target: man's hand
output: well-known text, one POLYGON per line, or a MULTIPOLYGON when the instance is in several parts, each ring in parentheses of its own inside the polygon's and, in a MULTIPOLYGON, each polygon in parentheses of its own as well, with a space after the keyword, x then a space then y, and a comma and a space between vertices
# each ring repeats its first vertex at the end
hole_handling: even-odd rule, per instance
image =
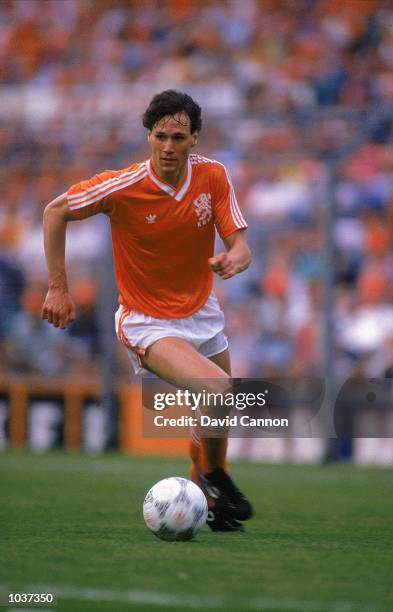
POLYGON ((231 234, 223 240, 227 250, 226 252, 222 252, 208 259, 208 263, 212 271, 218 274, 223 280, 228 279, 248 268, 251 261, 251 253, 245 238, 244 230, 240 230, 231 234))
POLYGON ((76 317, 76 307, 68 292, 63 289, 49 289, 44 302, 41 315, 42 319, 46 319, 55 327, 59 327, 62 329, 66 328, 76 317))
POLYGON ((209 266, 213 272, 217 273, 220 277, 224 279, 228 279, 240 272, 244 269, 239 266, 227 252, 222 252, 208 259, 209 266))

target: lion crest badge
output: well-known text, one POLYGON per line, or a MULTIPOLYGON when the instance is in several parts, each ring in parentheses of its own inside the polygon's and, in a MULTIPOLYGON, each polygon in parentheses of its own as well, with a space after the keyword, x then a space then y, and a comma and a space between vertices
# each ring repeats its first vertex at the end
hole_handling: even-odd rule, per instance
POLYGON ((194 200, 195 212, 197 216, 198 220, 198 227, 204 226, 211 220, 212 216, 211 197, 211 193, 202 193, 194 200))

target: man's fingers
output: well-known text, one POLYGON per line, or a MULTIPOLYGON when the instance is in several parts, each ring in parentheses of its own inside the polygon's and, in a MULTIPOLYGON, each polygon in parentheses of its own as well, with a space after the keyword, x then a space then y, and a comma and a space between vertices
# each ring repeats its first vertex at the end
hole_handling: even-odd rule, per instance
POLYGON ((42 318, 46 320, 55 327, 59 327, 62 329, 66 328, 70 323, 76 319, 76 309, 75 305, 71 299, 63 299, 63 296, 60 296, 60 300, 57 296, 55 298, 51 297, 46 299, 43 306, 41 314, 42 318))
POLYGON ((63 329, 73 322, 76 318, 76 310, 74 306, 73 306, 70 311, 67 315, 63 320, 61 326, 62 330, 63 329))
POLYGON ((59 312, 49 310, 45 310, 42 314, 42 318, 47 320, 51 324, 55 327, 59 327, 63 329, 71 322, 75 319, 75 316, 70 316, 66 314, 59 312))
POLYGON ((228 257, 226 253, 220 253, 216 255, 210 258, 209 258, 208 262, 209 260, 210 265, 221 265, 226 261, 228 257))
POLYGON ((62 330, 63 329, 68 325, 68 316, 60 313, 59 318, 59 326, 62 330))
POLYGON ((53 316, 51 311, 47 311, 47 315, 46 317, 49 323, 52 324, 53 320, 53 316))
POLYGON ((223 270, 219 271, 218 273, 221 278, 225 280, 235 275, 235 271, 234 271, 231 266, 230 268, 223 270))
POLYGON ((208 262, 212 271, 216 272, 217 273, 224 272, 226 267, 228 264, 228 258, 226 253, 221 253, 213 257, 209 258, 208 262))
POLYGON ((67 326, 75 320, 76 316, 75 308, 76 307, 72 306, 66 312, 62 311, 60 311, 58 320, 59 326, 62 329, 66 328, 67 326))
POLYGON ((233 263, 226 253, 221 253, 213 257, 208 260, 210 266, 212 270, 225 280, 232 277, 236 272, 235 267, 233 263))

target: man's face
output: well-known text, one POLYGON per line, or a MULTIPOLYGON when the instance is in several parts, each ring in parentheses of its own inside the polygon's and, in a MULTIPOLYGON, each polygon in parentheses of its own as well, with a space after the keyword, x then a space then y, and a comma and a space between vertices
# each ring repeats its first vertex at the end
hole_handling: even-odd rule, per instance
POLYGON ((164 117, 153 126, 152 130, 148 132, 148 141, 151 148, 154 167, 157 173, 163 177, 177 176, 183 170, 191 148, 196 144, 198 132, 191 133, 190 119, 186 113, 178 113, 173 116, 168 115, 164 117))

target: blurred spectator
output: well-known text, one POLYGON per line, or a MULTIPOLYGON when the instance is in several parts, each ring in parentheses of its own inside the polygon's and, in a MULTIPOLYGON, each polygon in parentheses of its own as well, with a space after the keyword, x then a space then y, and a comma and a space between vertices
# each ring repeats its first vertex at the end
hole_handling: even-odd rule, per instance
POLYGON ((26 287, 22 296, 22 310, 16 314, 9 328, 9 332, 7 336, 7 352, 11 368, 21 373, 30 374, 41 374, 50 376, 61 372, 64 361, 67 356, 64 333, 59 330, 49 328, 41 318, 42 301, 45 296, 45 287, 40 283, 33 283, 26 287))
POLYGON ((87 349, 90 358, 93 359, 99 354, 99 348, 100 344, 99 337, 99 329, 96 310, 97 300, 97 287, 92 279, 87 278, 85 279, 79 279, 74 281, 71 288, 71 292, 77 309, 78 314, 77 318, 67 330, 71 337, 79 339, 87 349))
POLYGON ((11 323, 13 315, 20 309, 20 299, 24 284, 24 279, 22 271, 13 259, 0 251, 0 341, 4 338, 11 323))

